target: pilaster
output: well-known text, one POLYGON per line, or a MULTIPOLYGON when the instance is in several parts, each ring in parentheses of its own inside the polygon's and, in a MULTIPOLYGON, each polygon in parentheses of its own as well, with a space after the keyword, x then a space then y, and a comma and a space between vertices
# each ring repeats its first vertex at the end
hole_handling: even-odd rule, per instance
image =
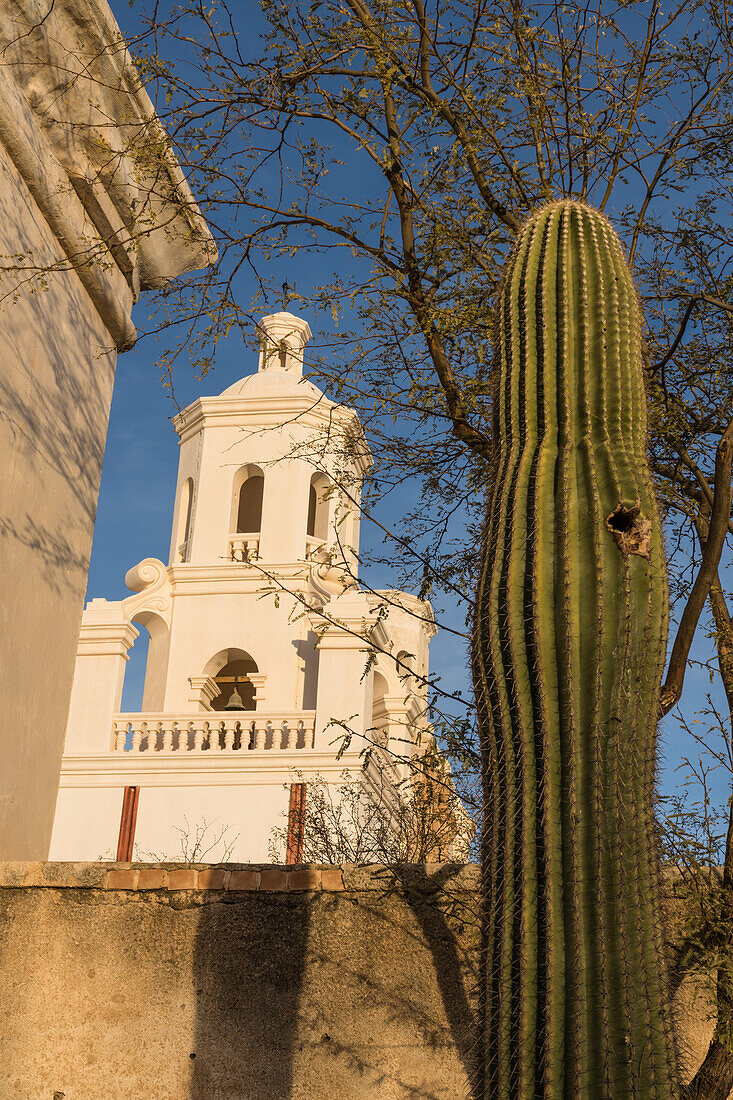
POLYGON ((120 709, 125 667, 129 650, 140 632, 125 618, 121 603, 98 599, 90 602, 84 613, 81 626, 71 698, 65 748, 65 754, 79 754, 108 751, 111 747, 113 717, 120 709))
POLYGON ((364 593, 351 590, 325 604, 323 612, 310 615, 312 627, 318 636, 319 666, 316 711, 315 745, 323 750, 342 734, 363 737, 372 724, 373 674, 371 667, 375 650, 383 647, 387 640, 382 626, 373 612, 364 593))

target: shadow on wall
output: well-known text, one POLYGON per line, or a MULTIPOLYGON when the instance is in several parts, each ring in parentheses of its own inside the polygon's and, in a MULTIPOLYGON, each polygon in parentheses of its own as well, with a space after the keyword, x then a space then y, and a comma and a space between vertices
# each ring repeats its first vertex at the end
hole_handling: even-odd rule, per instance
MULTIPOLYGON (((19 485, 13 479, 14 463, 3 471, 11 486, 2 493, 4 512, 0 517, 0 532, 25 555, 32 549, 42 565, 44 583, 57 592, 83 583, 88 565, 89 537, 94 522, 113 381, 114 354, 109 337, 74 271, 57 271, 36 285, 28 282, 11 295, 12 283, 21 281, 16 272, 6 277, 1 286, 4 298, 0 312, 0 354, 5 365, 0 383, 3 429, 13 453, 34 475, 19 485), (77 518, 65 506, 65 497, 74 502, 77 518)), ((2 250, 22 254, 32 249, 34 264, 53 266, 58 258, 50 239, 45 250, 39 243, 49 232, 28 194, 3 171, 0 192, 0 219, 4 226, 2 250)))
POLYGON ((481 922, 478 899, 451 890, 451 883, 459 865, 441 865, 431 874, 423 864, 413 867, 400 865, 388 870, 400 884, 404 898, 418 922, 435 968, 435 974, 451 1036, 470 1087, 465 1100, 480 1100, 484 1093, 477 1057, 481 1049, 478 1039, 479 1011, 479 973, 475 968, 469 976, 459 954, 460 937, 455 934, 467 925, 477 937, 481 922))
POLYGON ((201 907, 193 958, 196 999, 196 1017, 191 1055, 192 1067, 189 1100, 222 1100, 236 1097, 286 1099, 293 1096, 294 1052, 299 1039, 299 1015, 303 977, 305 969, 312 894, 231 893, 222 901, 201 907))
MULTIPOLYGON (((384 868, 383 892, 375 888, 371 870, 368 892, 234 893, 200 909, 193 959, 197 1006, 189 1100, 229 1100, 233 1097, 281 1100, 454 1100, 458 1096, 475 1099, 471 1086, 475 1020, 472 990, 476 978, 468 959, 478 937, 474 919, 464 907, 462 917, 448 916, 436 902, 438 888, 445 887, 452 870, 443 866, 434 880, 421 868, 405 867, 394 873, 384 868)), ((271 867, 265 874, 283 874, 271 867)))

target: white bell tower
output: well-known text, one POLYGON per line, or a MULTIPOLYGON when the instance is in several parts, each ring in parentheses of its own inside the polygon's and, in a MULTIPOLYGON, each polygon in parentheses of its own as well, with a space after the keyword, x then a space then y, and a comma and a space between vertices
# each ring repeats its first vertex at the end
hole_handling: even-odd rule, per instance
POLYGON ((340 544, 353 567, 358 536, 358 504, 362 480, 372 461, 355 412, 328 401, 314 385, 303 378, 303 350, 311 335, 307 322, 286 312, 263 318, 260 325, 261 343, 258 372, 232 385, 218 397, 199 399, 173 421, 182 442, 170 561, 212 565, 227 560, 257 558, 270 566, 308 559, 317 545, 337 554, 340 544))
MULTIPOLYGON (((91 600, 83 618, 51 858, 92 859, 118 844, 122 790, 137 790, 135 840, 140 850, 172 852, 171 833, 182 821, 215 818, 239 833, 236 860, 267 860, 269 832, 280 824, 288 786, 295 774, 337 779, 346 768, 367 785, 398 784, 407 771, 388 750, 403 754, 426 737, 426 680, 429 640, 435 630, 430 606, 405 592, 362 592, 357 584, 361 485, 373 461, 356 412, 331 401, 304 376, 304 352, 311 333, 307 321, 283 311, 261 320, 258 369, 215 396, 198 398, 173 420, 181 448, 168 564, 148 557, 125 577, 133 595, 122 601, 91 600), (138 633, 133 623, 143 624, 150 636, 142 709, 140 714, 118 713, 127 652, 138 633), (354 733, 347 751, 337 760, 338 734, 354 733), (366 771, 360 753, 368 743, 373 749, 366 771)), ((129 797, 122 821, 131 817, 129 797)))

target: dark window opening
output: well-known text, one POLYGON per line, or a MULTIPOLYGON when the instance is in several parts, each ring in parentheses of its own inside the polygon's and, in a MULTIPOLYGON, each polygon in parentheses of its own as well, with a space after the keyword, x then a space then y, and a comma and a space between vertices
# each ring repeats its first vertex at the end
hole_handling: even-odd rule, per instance
POLYGON ((264 475, 252 475, 242 484, 239 495, 237 522, 237 533, 260 533, 261 527, 264 480, 264 475))
POLYGON ((316 516, 318 500, 315 486, 311 484, 309 496, 309 503, 307 527, 307 534, 311 537, 315 537, 315 532, 316 516))

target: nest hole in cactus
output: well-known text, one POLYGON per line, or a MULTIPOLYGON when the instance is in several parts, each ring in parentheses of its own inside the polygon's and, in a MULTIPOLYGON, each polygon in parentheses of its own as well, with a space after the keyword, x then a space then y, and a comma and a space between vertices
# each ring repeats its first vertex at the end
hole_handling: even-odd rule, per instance
POLYGON ((617 545, 624 556, 634 554, 649 559, 651 546, 652 522, 641 514, 640 502, 638 501, 631 507, 620 502, 605 520, 606 527, 612 534, 617 545))

